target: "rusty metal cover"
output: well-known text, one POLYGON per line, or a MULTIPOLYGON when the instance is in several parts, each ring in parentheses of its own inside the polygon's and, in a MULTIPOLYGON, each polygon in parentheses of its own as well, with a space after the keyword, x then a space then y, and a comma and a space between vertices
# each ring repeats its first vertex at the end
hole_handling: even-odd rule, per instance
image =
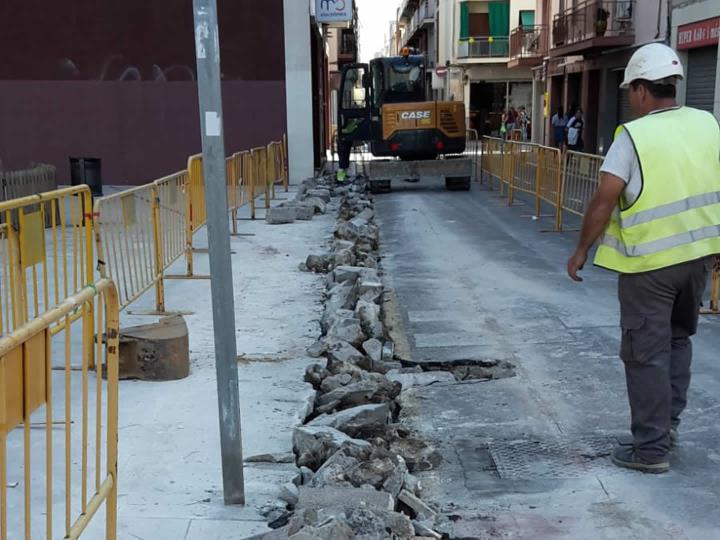
POLYGON ((161 381, 182 379, 189 375, 189 346, 187 326, 182 316, 178 315, 161 319, 158 323, 133 327, 122 330, 120 334, 120 379, 135 379, 161 381))

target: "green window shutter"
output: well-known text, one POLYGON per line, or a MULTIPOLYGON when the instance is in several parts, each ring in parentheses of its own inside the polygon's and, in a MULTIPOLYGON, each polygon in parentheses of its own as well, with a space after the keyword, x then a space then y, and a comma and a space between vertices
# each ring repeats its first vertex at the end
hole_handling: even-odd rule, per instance
POLYGON ((520 23, 523 28, 529 30, 535 25, 535 11, 520 11, 520 23))
POLYGON ((494 37, 505 37, 509 36, 510 30, 510 8, 509 1, 505 0, 506 1, 493 1, 488 4, 489 17, 490 35, 494 37))
POLYGON ((460 39, 465 40, 469 38, 469 6, 468 2, 462 2, 460 5, 460 39))

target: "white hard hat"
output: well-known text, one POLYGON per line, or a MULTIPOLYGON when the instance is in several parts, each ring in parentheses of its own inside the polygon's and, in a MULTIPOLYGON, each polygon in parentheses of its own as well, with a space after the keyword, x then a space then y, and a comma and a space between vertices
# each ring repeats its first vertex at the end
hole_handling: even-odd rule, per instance
POLYGON ((641 79, 649 81, 658 81, 670 77, 684 78, 684 72, 682 64, 677 54, 672 48, 660 43, 652 43, 639 48, 632 56, 626 68, 625 73, 624 80, 619 88, 627 89, 633 81, 641 79))

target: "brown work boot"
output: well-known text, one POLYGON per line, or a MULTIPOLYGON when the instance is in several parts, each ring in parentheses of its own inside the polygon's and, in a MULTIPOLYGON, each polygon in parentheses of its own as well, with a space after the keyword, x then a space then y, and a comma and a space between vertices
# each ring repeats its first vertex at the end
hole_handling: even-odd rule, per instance
POLYGON ((612 461, 616 466, 639 471, 645 473, 650 473, 657 474, 669 472, 670 466, 669 461, 665 459, 650 462, 641 458, 632 446, 620 445, 614 449, 612 456, 612 461))

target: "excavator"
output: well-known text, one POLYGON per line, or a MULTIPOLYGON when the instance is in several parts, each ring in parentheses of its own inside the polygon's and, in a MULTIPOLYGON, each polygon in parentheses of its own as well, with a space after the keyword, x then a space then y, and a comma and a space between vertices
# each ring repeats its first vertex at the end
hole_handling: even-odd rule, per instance
POLYGON ((351 64, 343 67, 338 105, 338 141, 339 167, 336 180, 342 182, 346 180, 353 146, 368 144, 372 155, 377 158, 368 162, 370 191, 377 193, 390 191, 392 180, 418 181, 424 178, 443 178, 448 190, 470 190, 473 167, 472 160, 462 155, 466 146, 465 106, 463 102, 447 101, 428 101, 425 88, 426 62, 424 55, 413 54, 406 47, 399 56, 375 58, 368 64, 351 64))

